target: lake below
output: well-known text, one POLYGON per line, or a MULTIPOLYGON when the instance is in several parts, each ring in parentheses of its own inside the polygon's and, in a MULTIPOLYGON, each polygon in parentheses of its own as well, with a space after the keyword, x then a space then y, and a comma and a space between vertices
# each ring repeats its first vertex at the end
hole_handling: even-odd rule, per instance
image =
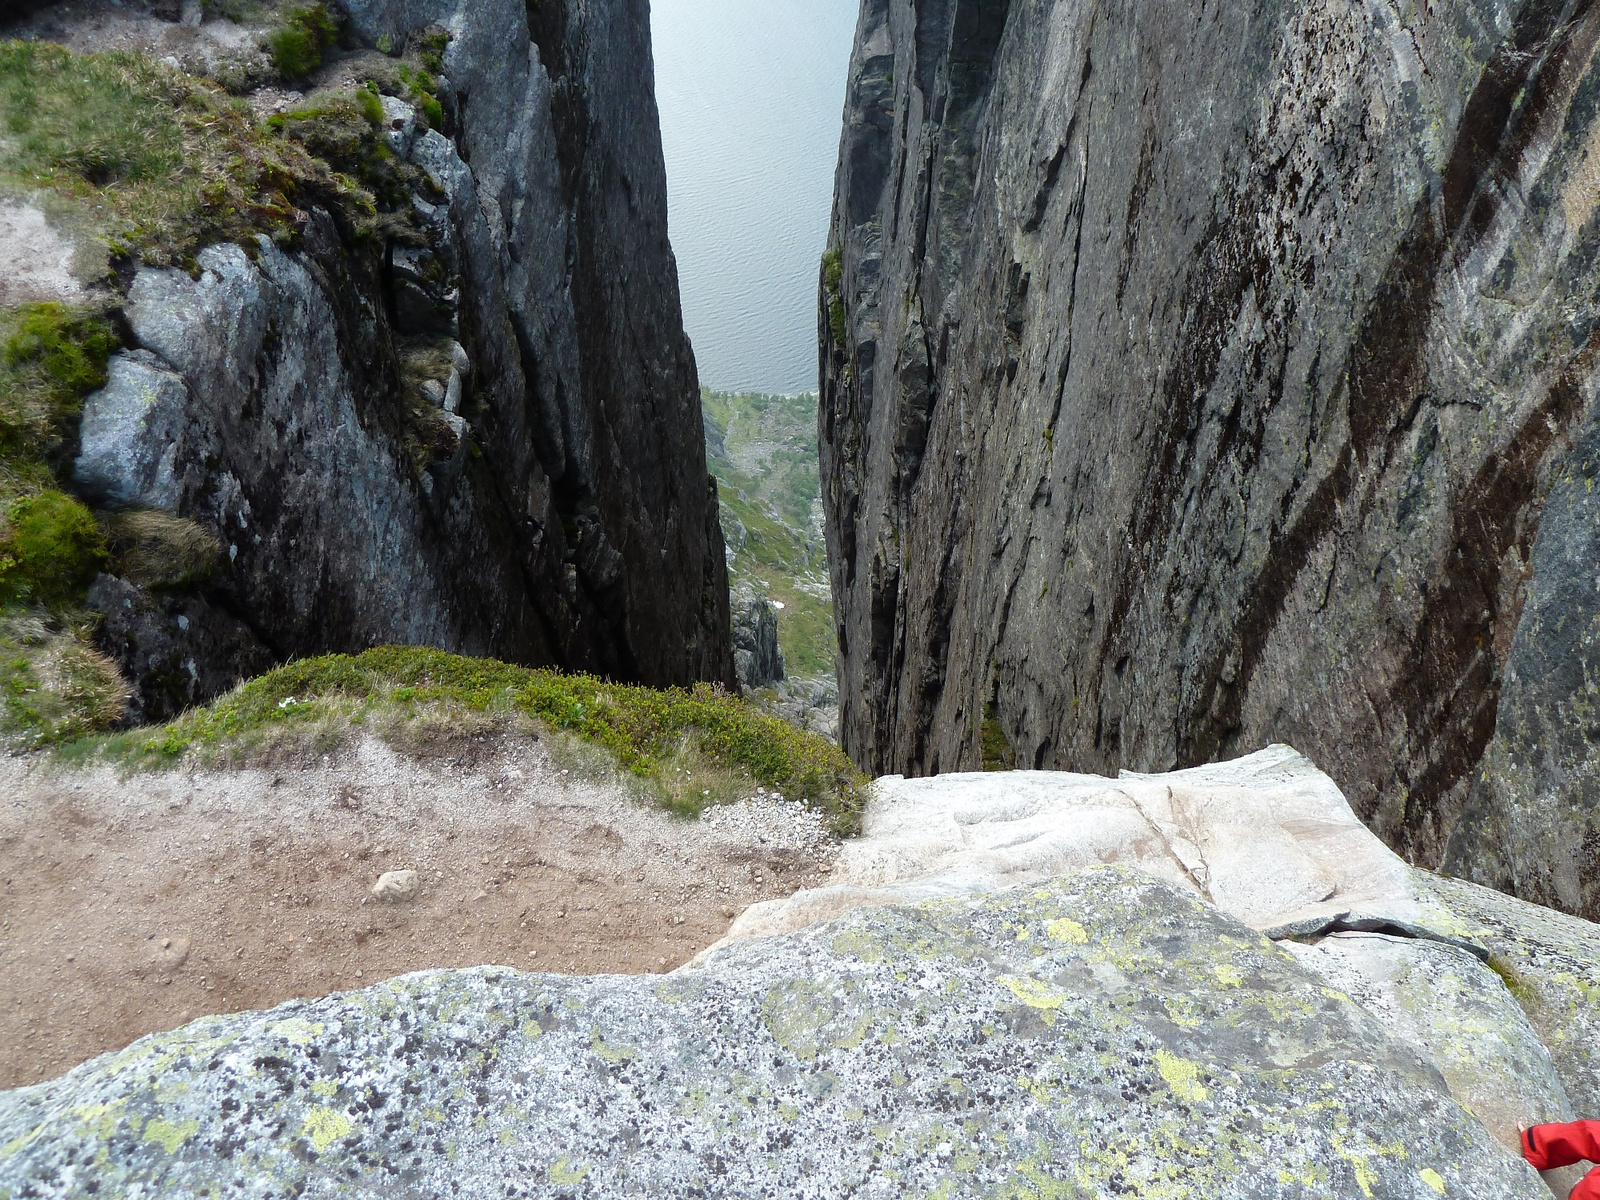
POLYGON ((826 243, 850 49, 857 15, 856 0, 653 0, 652 15, 657 88, 668 182, 670 233, 678 261, 685 325, 695 349, 701 382, 712 388, 783 393, 812 390, 817 386, 816 290, 820 258, 826 243))

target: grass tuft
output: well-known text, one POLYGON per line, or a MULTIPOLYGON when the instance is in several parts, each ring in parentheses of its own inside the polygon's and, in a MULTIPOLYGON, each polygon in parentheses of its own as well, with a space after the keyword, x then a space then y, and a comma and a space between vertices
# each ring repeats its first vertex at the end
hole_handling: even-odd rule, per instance
POLYGON ((338 28, 322 4, 293 9, 284 15, 283 23, 266 37, 266 47, 277 71, 286 81, 300 80, 322 66, 325 53, 337 43, 338 28))
POLYGON ((202 583, 211 577, 222 557, 223 544, 215 534, 194 521, 162 512, 141 510, 109 514, 105 518, 107 541, 117 564, 117 573, 139 585, 158 590, 178 590, 202 583))
POLYGON ((383 723, 445 705, 470 713, 530 717, 609 752, 623 768, 651 784, 660 803, 687 816, 764 784, 825 813, 833 830, 842 836, 859 831, 864 778, 834 745, 756 710, 737 697, 703 684, 690 689, 652 689, 417 648, 383 647, 354 656, 337 655, 297 661, 247 683, 213 704, 190 712, 167 725, 62 748, 67 757, 121 760, 131 767, 159 767, 267 735, 339 725, 383 723))
POLYGON ((0 614, 0 731, 15 748, 34 748, 68 742, 111 728, 124 714, 130 692, 115 663, 89 645, 88 625, 35 613, 13 611, 0 614))

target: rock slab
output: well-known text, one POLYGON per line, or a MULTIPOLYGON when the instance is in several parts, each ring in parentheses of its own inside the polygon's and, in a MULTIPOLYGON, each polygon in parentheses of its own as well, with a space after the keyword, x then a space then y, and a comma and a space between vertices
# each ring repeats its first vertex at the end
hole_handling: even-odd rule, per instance
POLYGON ((1171 883, 1109 866, 1058 881, 979 897, 866 909, 792 936, 743 943, 668 977, 559 978, 497 968, 412 975, 357 993, 199 1022, 87 1064, 53 1082, 0 1095, 0 1198, 126 1194, 332 1197, 360 1195, 1025 1197, 1368 1198, 1544 1200, 1545 1184, 1452 1099, 1439 1072, 1362 1010, 1260 935, 1171 883))

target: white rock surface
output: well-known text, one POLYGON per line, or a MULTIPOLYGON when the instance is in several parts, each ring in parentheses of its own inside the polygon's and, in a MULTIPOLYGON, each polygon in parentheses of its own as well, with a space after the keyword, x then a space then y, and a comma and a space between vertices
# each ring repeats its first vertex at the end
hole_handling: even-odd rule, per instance
POLYGON ((381 901, 394 902, 405 902, 414 899, 419 890, 420 884, 418 873, 415 869, 402 869, 382 873, 372 889, 372 895, 381 901))
POLYGON ((917 780, 890 775, 877 781, 864 818, 862 839, 846 846, 827 885, 752 907, 734 922, 725 942, 791 931, 862 905, 907 902, 997 889, 1067 874, 1098 864, 1125 864, 1187 888, 1262 932, 1347 922, 1406 927, 1420 918, 1408 867, 1361 824, 1332 780, 1290 747, 1275 746, 1238 760, 1164 775, 1124 774, 1119 778, 1048 772, 957 774, 917 780))
POLYGON ((188 417, 189 392, 182 377, 151 352, 140 350, 112 356, 107 364, 108 384, 85 400, 80 430, 80 453, 74 468, 74 481, 86 493, 122 506, 176 511, 181 497, 176 458, 183 429, 188 417))

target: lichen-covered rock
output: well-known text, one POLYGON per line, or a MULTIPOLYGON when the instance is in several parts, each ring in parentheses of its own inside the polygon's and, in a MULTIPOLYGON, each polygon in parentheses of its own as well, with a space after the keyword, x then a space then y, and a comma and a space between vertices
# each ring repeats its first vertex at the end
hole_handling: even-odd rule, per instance
POLYGON ((1588 647, 1597 611, 1590 516, 1557 538, 1571 554, 1534 551, 1557 478, 1580 498, 1592 467, 1562 468, 1594 405, 1600 305, 1600 188, 1594 168, 1600 6, 1513 0, 1249 0, 1212 7, 1175 0, 866 0, 852 59, 830 244, 820 286, 822 477, 839 632, 843 746, 870 772, 923 774, 975 768, 1003 738, 1017 765, 1090 771, 1168 770, 1287 740, 1337 778, 1360 815, 1412 861, 1435 865, 1484 766, 1514 635, 1536 620, 1554 649, 1517 669, 1530 700, 1499 725, 1519 772, 1509 802, 1559 793, 1522 820, 1515 885, 1532 898, 1576 907, 1593 889, 1595 787, 1588 647), (1564 595, 1523 612, 1524 589, 1547 568, 1566 574, 1564 595))
POLYGON ((1491 966, 1498 971, 1551 1054, 1552 1063, 1577 1114, 1600 1113, 1600 926, 1468 883, 1418 871, 1414 873, 1414 888, 1424 907, 1423 920, 1432 929, 1474 941, 1492 951, 1491 966))
POLYGON ((1369 1016, 1260 936, 1165 881, 1104 867, 1067 880, 970 899, 866 910, 791 937, 746 943, 669 977, 560 978, 497 968, 413 975, 358 993, 202 1021, 94 1061, 51 1083, 0 1095, 0 1198, 109 1195, 393 1195, 927 1197, 1369 1198, 1536 1200, 1549 1194, 1536 1175, 1451 1099, 1440 1075, 1369 1016))
POLYGON ((1343 931, 1306 946, 1289 940, 1281 943, 1299 962, 1372 1013, 1396 1039, 1417 1048, 1440 1069, 1453 1094, 1507 1149, 1518 1150, 1520 1130, 1532 1124, 1571 1121, 1574 1114, 1547 1049, 1502 981, 1482 960, 1460 948, 1430 939, 1343 931))

